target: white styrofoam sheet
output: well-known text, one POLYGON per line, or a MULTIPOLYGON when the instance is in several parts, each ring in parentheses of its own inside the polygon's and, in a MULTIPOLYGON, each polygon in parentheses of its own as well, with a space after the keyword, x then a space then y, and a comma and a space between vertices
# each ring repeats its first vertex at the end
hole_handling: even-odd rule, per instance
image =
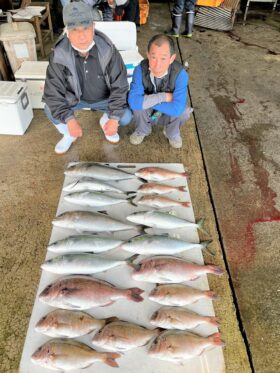
MULTIPOLYGON (((170 373, 170 371, 178 373, 219 373, 225 371, 222 348, 218 347, 208 351, 198 357, 176 365, 172 363, 150 358, 147 352, 149 345, 126 352, 118 360, 119 366, 118 370, 101 363, 97 363, 83 370, 73 370, 72 373, 88 373, 92 372, 105 373, 115 372, 170 373)), ((123 288, 138 287, 145 290, 143 302, 138 303, 121 300, 107 307, 98 307, 85 311, 98 318, 105 318, 115 316, 123 320, 133 322, 152 329, 149 320, 151 314, 162 306, 147 299, 147 295, 155 285, 133 280, 130 275, 132 269, 127 266, 121 266, 93 276, 108 281, 117 286, 123 288)), ((51 371, 32 363, 30 357, 35 350, 51 338, 35 332, 34 327, 40 318, 54 309, 38 300, 38 296, 45 287, 61 276, 42 271, 41 277, 35 300, 23 351, 20 366, 19 373, 46 373, 51 371)), ((135 207, 127 203, 119 204, 106 209, 100 209, 87 208, 65 202, 62 198, 66 193, 62 191, 57 211, 57 216, 65 211, 78 210, 98 211, 105 210, 113 217, 126 222, 126 216, 135 211, 143 211, 148 209, 143 207, 135 207)), ((192 242, 200 242, 195 228, 169 230, 169 235, 192 242)), ((214 315, 212 301, 204 299, 185 307, 203 315, 214 315)), ((136 179, 109 183, 125 191, 136 190, 142 183, 136 179)), ((53 227, 50 243, 78 232, 71 230, 53 227)), ((194 249, 184 253, 180 256, 199 264, 203 264, 202 250, 194 249)), ((194 222, 195 220, 192 207, 187 208, 177 207, 173 209, 178 216, 194 222)), ((207 336, 216 332, 217 327, 205 324, 195 328, 194 332, 203 336, 207 336)), ((118 167, 132 173, 141 167, 151 166, 151 164, 123 164, 109 163, 114 167, 118 167)), ((185 283, 198 289, 209 290, 207 276, 203 276, 195 281, 185 283)), ((109 233, 101 235, 124 239, 128 239, 136 233, 132 231, 128 231, 109 233)), ((152 164, 157 166, 180 172, 184 171, 183 164, 152 164)), ((188 188, 186 192, 176 192, 168 195, 179 200, 190 200, 188 188)), ((116 248, 107 254, 116 257, 124 258, 132 255, 116 248)), ((187 186, 186 178, 178 178, 167 183, 177 186, 187 186)), ((91 346, 91 339, 94 333, 78 338, 78 340, 91 346)), ((66 175, 64 185, 68 184, 75 179, 66 175)), ((47 252, 46 259, 53 257, 54 253, 47 252)))

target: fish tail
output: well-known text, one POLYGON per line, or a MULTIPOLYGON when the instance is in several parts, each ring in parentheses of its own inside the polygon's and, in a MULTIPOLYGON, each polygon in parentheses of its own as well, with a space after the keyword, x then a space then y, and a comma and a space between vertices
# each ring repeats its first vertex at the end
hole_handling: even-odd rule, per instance
POLYGON ((142 302, 144 300, 142 296, 140 295, 145 291, 139 288, 131 288, 127 290, 129 291, 128 295, 128 298, 133 301, 136 302, 142 302))
POLYGON ((218 298, 218 297, 215 292, 214 292, 210 290, 208 291, 206 291, 206 297, 213 300, 218 298))
POLYGON ((203 227, 203 225, 205 220, 203 217, 201 220, 200 218, 197 222, 197 227, 200 231, 208 236, 209 236, 209 234, 203 227))
POLYGON ((135 197, 136 196, 132 196, 126 199, 126 200, 130 205, 135 206, 137 207, 138 205, 133 201, 135 197))
POLYGON ((183 176, 187 178, 191 176, 191 173, 187 171, 186 171, 182 173, 182 177, 183 176))
POLYGON ((209 342, 213 345, 218 346, 225 346, 225 342, 221 339, 220 334, 221 333, 215 333, 211 335, 208 338, 209 342))
POLYGON ((133 264, 134 260, 136 260, 139 255, 140 254, 134 254, 134 255, 127 259, 126 261, 128 265, 135 269, 139 266, 138 265, 134 263, 133 264))
POLYGON ((183 186, 181 186, 177 188, 178 191, 185 192, 187 191, 187 188, 183 186))
POLYGON ((207 241, 203 241, 201 242, 202 248, 202 249, 206 249, 205 250, 209 255, 214 256, 215 256, 215 253, 211 250, 208 248, 208 244, 209 245, 214 241, 210 240, 205 240, 207 241))
POLYGON ((119 367, 118 363, 114 360, 120 357, 121 355, 117 353, 106 353, 106 357, 104 362, 108 365, 112 367, 119 367))
POLYGON ((215 265, 209 264, 211 265, 207 265, 207 270, 208 268, 209 273, 212 273, 219 276, 223 275, 224 273, 223 269, 215 265))
POLYGON ((185 202, 181 202, 181 206, 186 207, 190 207, 191 203, 187 201, 185 202))
POLYGON ((208 318, 208 322, 213 325, 218 327, 219 325, 219 321, 217 317, 211 316, 209 317, 208 318))
POLYGON ((105 319, 104 320, 104 325, 106 325, 113 322, 118 321, 119 321, 119 318, 115 316, 111 316, 113 317, 109 317, 105 319))

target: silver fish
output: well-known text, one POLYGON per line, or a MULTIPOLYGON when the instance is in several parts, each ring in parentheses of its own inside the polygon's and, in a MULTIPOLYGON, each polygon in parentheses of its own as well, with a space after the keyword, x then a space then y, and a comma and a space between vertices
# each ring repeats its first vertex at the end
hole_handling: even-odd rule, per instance
POLYGON ((114 360, 120 357, 120 355, 116 353, 104 352, 98 352, 86 345, 77 341, 73 340, 54 339, 47 342, 38 349, 31 357, 32 362, 48 369, 60 371, 66 371, 85 368, 96 362, 102 362, 113 367, 118 367, 118 363, 114 360))
POLYGON ((198 223, 193 223, 181 218, 179 218, 171 214, 157 211, 146 211, 142 212, 136 212, 128 216, 127 215, 127 220, 135 223, 144 225, 155 228, 162 229, 173 229, 189 227, 194 227, 198 229, 203 231, 202 227, 204 220, 202 219, 197 222, 198 223))
POLYGON ((114 249, 120 246, 124 241, 109 238, 92 235, 73 235, 75 236, 70 236, 64 239, 57 241, 53 243, 48 246, 48 250, 55 253, 62 254, 70 252, 88 252, 99 253, 114 249))
POLYGON ((141 206, 145 206, 153 208, 160 208, 177 207, 175 206, 184 207, 190 207, 190 202, 186 201, 179 201, 169 198, 161 196, 153 195, 146 195, 137 200, 137 205, 141 206))
POLYGON ((141 302, 143 299, 140 294, 142 294, 143 290, 138 288, 122 289, 118 288, 107 282, 96 279, 90 276, 66 276, 68 277, 61 278, 46 287, 39 296, 40 301, 54 307, 73 310, 85 310, 93 307, 106 306, 112 304, 119 299, 125 299, 136 302, 141 302))
POLYGON ((159 285, 150 292, 148 298, 153 301, 163 305, 178 306, 183 306, 194 303, 202 299, 208 299, 213 300, 217 298, 216 294, 212 291, 208 290, 202 290, 193 288, 186 285, 180 284, 162 284, 164 285, 159 285))
POLYGON ((136 237, 129 240, 121 245, 121 248, 128 252, 145 255, 156 255, 173 254, 180 253, 187 250, 196 249, 203 249, 207 247, 212 241, 210 240, 199 243, 192 243, 173 238, 167 236, 159 235, 144 235, 142 236, 136 237))
POLYGON ((153 256, 155 257, 150 257, 143 260, 138 264, 132 274, 132 278, 135 280, 156 283, 178 283, 195 280, 204 274, 211 273, 219 276, 224 273, 222 269, 214 265, 200 265, 186 261, 186 260, 172 256, 153 256))
POLYGON ((84 312, 80 311, 74 311, 59 309, 50 312, 39 320, 35 327, 36 331, 44 334, 54 338, 74 338, 82 336, 92 332, 94 330, 100 329, 105 326, 106 320, 99 320, 84 312))
POLYGON ((148 353, 150 357, 173 362, 178 362, 187 359, 193 358, 202 354, 206 350, 211 347, 224 346, 224 342, 221 340, 219 332, 205 338, 186 331, 165 331, 156 339, 150 348, 148 353))
POLYGON ((156 167, 145 167, 135 172, 135 175, 140 178, 150 181, 162 181, 174 179, 179 177, 183 177, 186 178, 190 176, 189 172, 178 172, 169 170, 164 168, 156 167))
POLYGON ((83 206, 98 207, 105 206, 109 206, 122 203, 131 203, 130 200, 119 198, 113 197, 100 192, 95 192, 86 191, 82 192, 75 192, 64 196, 64 200, 68 202, 73 204, 77 204, 83 206))
POLYGON ((193 329, 202 324, 206 324, 214 326, 218 326, 219 325, 216 317, 212 316, 203 316, 196 313, 188 310, 182 307, 162 307, 153 314, 150 320, 151 324, 157 327, 168 329, 177 329, 182 330, 193 329))
POLYGON ((93 178, 86 177, 82 177, 82 178, 67 185, 63 187, 63 191, 70 192, 92 191, 104 192, 125 193, 120 189, 101 181, 93 178))
POLYGON ((56 257, 46 261, 41 265, 42 269, 52 273, 68 275, 66 274, 92 274, 102 272, 118 266, 127 264, 130 259, 126 261, 114 259, 102 256, 98 254, 86 253, 76 253, 72 254, 67 254, 56 257))
POLYGON ((103 232, 127 230, 132 229, 137 227, 130 225, 124 223, 120 221, 114 219, 105 214, 100 213, 96 213, 84 211, 72 211, 70 212, 66 212, 60 215, 53 220, 53 225, 59 227, 64 228, 73 229, 79 232, 103 232))
POLYGON ((78 163, 67 168, 64 173, 65 175, 75 177, 92 177, 99 180, 110 181, 131 179, 135 178, 135 175, 126 172, 112 167, 95 163, 78 163))
POLYGON ((179 186, 179 187, 162 184, 152 183, 144 183, 138 188, 137 193, 144 194, 144 195, 155 194, 165 194, 176 191, 177 192, 186 192, 187 190, 187 188, 183 186, 179 186))
POLYGON ((141 326, 127 322, 121 321, 115 321, 108 324, 93 337, 92 341, 93 345, 112 351, 125 351, 130 350, 134 348, 146 345, 151 339, 159 335, 159 329, 151 330, 147 329, 141 326))

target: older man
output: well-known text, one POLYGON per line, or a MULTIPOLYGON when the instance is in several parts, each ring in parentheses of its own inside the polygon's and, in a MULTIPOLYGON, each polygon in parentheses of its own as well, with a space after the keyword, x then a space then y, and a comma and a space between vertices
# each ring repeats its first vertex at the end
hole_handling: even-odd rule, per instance
POLYGON ((48 66, 43 99, 45 103, 45 111, 49 119, 63 136, 54 149, 57 154, 65 153, 76 139, 82 136, 82 128, 75 116, 76 111, 86 108, 104 113, 100 120, 100 125, 107 140, 114 144, 119 142, 118 125, 127 125, 131 120, 132 114, 127 105, 127 98, 128 86, 126 69, 119 53, 109 39, 103 33, 94 30, 94 19, 91 7, 83 2, 74 2, 66 5, 63 9, 63 19, 66 29, 66 34, 56 44, 48 66))
POLYGON ((164 134, 168 139, 170 145, 174 148, 182 148, 182 139, 180 133, 180 128, 188 119, 192 110, 187 107, 187 96, 188 74, 180 63, 175 60, 176 56, 174 42, 170 36, 160 34, 155 36, 148 42, 147 56, 134 71, 131 87, 128 100, 130 106, 133 111, 136 126, 135 131, 130 137, 130 142, 135 145, 142 143, 145 137, 151 133, 153 125, 162 125, 164 134))

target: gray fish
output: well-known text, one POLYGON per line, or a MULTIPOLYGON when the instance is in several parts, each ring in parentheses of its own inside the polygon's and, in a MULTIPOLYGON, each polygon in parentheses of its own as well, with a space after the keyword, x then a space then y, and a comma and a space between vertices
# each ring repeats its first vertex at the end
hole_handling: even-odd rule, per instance
POLYGON ((93 345, 112 351, 127 351, 137 347, 143 346, 147 344, 151 339, 159 335, 159 329, 150 330, 138 325, 123 321, 115 321, 108 324, 93 337, 92 341, 93 345))
POLYGON ((96 179, 101 180, 107 181, 132 179, 135 178, 135 175, 126 172, 112 167, 95 163, 79 163, 68 167, 65 171, 65 175, 75 177, 92 177, 96 179))
POLYGON ((82 177, 82 178, 67 185, 63 187, 63 190, 67 192, 72 192, 91 191, 107 192, 122 193, 126 193, 122 191, 122 190, 96 179, 87 177, 82 177))
POLYGON ((85 191, 83 192, 76 192, 69 194, 64 197, 64 200, 70 203, 79 205, 84 206, 96 207, 109 206, 122 203, 131 203, 130 200, 125 199, 121 198, 118 198, 107 195, 101 192, 95 192, 85 191))
POLYGON ((72 211, 70 212, 66 212, 60 215, 53 220, 53 225, 62 228, 73 229, 79 232, 103 232, 116 231, 127 230, 135 228, 138 228, 134 226, 126 224, 120 221, 114 219, 105 214, 100 213, 96 213, 84 211, 72 211))
POLYGON ((190 222, 184 219, 175 216, 171 214, 158 211, 145 211, 143 212, 136 212, 128 216, 127 215, 127 220, 135 223, 144 225, 155 228, 162 229, 173 229, 190 227, 194 227, 202 231, 204 231, 202 227, 204 220, 202 219, 196 223, 190 222))
POLYGON ((141 296, 144 290, 137 288, 121 289, 114 286, 108 282, 96 279, 90 276, 65 276, 67 277, 60 278, 53 283, 49 285, 43 290, 39 296, 40 301, 54 307, 73 310, 86 310, 93 307, 106 306, 112 304, 117 300, 121 299, 125 299, 136 302, 140 302, 144 300, 141 296))
POLYGON ((173 362, 179 362, 182 360, 193 358, 200 355, 209 348, 226 345, 221 339, 219 333, 213 334, 205 338, 186 331, 165 331, 156 339, 150 348, 148 353, 150 357, 173 362))
POLYGON ((147 255, 156 255, 173 254, 180 253, 184 251, 197 248, 202 249, 206 248, 212 241, 210 240, 199 243, 192 243, 162 235, 144 235, 133 238, 126 242, 124 242, 120 247, 126 251, 138 254, 147 255))
POLYGON ((76 235, 74 236, 70 236, 64 239, 57 241, 53 243, 48 246, 48 250, 55 253, 62 254, 70 252, 88 252, 99 253, 114 249, 120 246, 124 241, 109 238, 92 235, 76 235))
POLYGON ((31 357, 32 362, 48 369, 60 371, 66 371, 86 368, 92 364, 98 362, 102 362, 113 367, 119 367, 115 360, 121 356, 117 353, 103 352, 98 352, 86 345, 77 341, 73 340, 54 339, 49 341, 48 341, 37 350, 31 357))
POLYGON ((184 330, 193 329, 197 327, 202 324, 206 324, 214 326, 218 326, 219 325, 216 317, 212 316, 206 316, 200 315, 194 312, 192 312, 182 307, 162 307, 153 314, 150 320, 151 324, 157 327, 168 329, 173 329, 184 330))
POLYGON ((52 273, 68 275, 66 274, 92 274, 102 272, 118 266, 127 264, 129 261, 133 260, 132 258, 127 260, 119 260, 106 257, 102 256, 98 254, 86 253, 76 253, 72 254, 67 254, 56 257, 46 261, 41 265, 42 269, 52 273))
POLYGON ((87 313, 80 311, 75 311, 59 309, 50 312, 39 320, 35 327, 36 331, 44 334, 54 338, 74 338, 82 336, 92 332, 94 330, 100 329, 106 324, 106 320, 101 320, 96 319, 87 313))

